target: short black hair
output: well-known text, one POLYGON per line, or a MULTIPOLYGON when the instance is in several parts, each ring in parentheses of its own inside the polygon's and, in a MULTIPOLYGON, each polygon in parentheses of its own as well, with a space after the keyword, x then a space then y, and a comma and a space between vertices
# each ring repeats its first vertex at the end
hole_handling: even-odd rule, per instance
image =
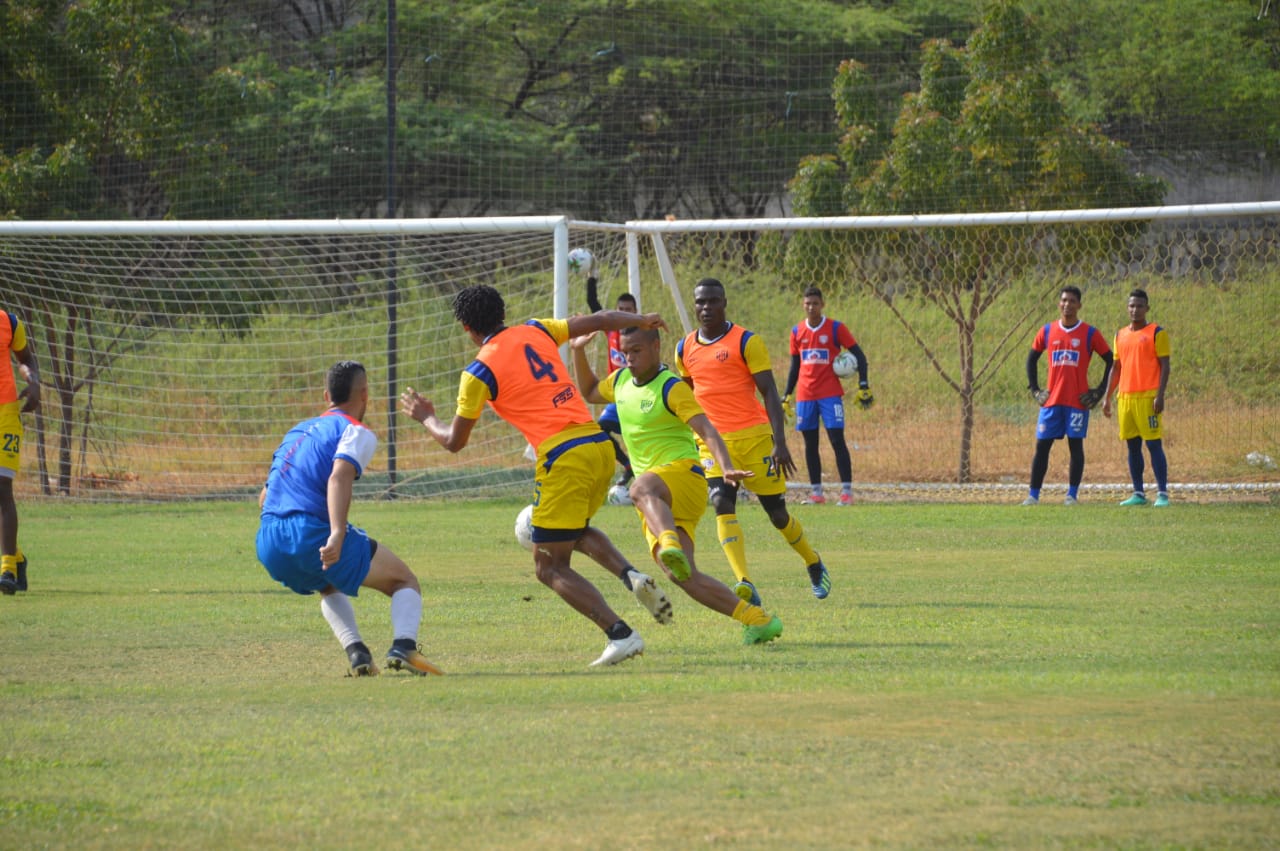
POLYGON ((1145 290, 1140 288, 1135 288, 1129 292, 1129 298, 1140 298, 1149 305, 1149 299, 1145 290))
POLYGON ((484 337, 491 335, 501 329, 505 320, 505 303, 496 289, 487 285, 474 285, 458 292, 454 297, 452 307, 455 318, 469 329, 484 337))
POLYGON ((626 301, 630 302, 633 306, 637 304, 634 294, 628 291, 625 291, 618 295, 615 303, 618 302, 626 301))
POLYGON ((654 328, 647 329, 636 326, 630 326, 621 330, 620 335, 624 337, 638 336, 647 342, 652 342, 660 339, 660 334, 658 329, 654 328))
POLYGON ((710 277, 705 277, 697 282, 694 289, 706 287, 719 289, 722 293, 725 292, 725 287, 718 279, 710 277))
POLYGON ((1066 293, 1070 293, 1074 294, 1078 301, 1082 301, 1082 290, 1078 287, 1073 285, 1069 285, 1063 287, 1060 291, 1060 295, 1066 293))
POLYGON ((346 360, 335 363, 328 371, 326 377, 326 388, 332 405, 341 405, 349 401, 354 383, 357 376, 365 374, 365 368, 361 363, 351 360, 346 360))
POLYGON ((806 298, 809 297, 816 297, 823 300, 823 294, 820 288, 816 286, 808 286, 803 292, 802 297, 806 298))

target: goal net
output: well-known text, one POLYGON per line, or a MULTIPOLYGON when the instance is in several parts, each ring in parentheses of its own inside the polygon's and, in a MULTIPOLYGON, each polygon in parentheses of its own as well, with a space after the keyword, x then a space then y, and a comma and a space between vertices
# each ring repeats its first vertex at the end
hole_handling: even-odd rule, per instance
MULTIPOLYGON (((825 297, 827 316, 847 323, 867 355, 876 403, 870 410, 846 409, 846 437, 852 452, 855 489, 865 499, 874 491, 915 497, 964 493, 971 497, 1027 487, 1037 410, 1027 391, 1026 359, 1035 330, 1058 317, 1057 301, 1063 286, 1078 286, 1084 293, 1080 316, 1111 340, 1127 319, 1129 290, 1142 287, 1151 297, 1151 321, 1169 328, 1174 350, 1166 444, 1175 481, 1188 491, 1252 494, 1280 489, 1280 394, 1274 349, 1280 280, 1280 203, 1272 203, 955 215, 630 222, 621 232, 605 228, 583 234, 583 223, 572 225, 572 240, 589 239, 598 253, 619 254, 628 240, 630 264, 600 286, 611 295, 628 288, 641 293, 643 310, 656 310, 690 330, 693 287, 701 277, 715 277, 726 286, 727 318, 765 336, 780 394, 787 388, 790 328, 802 320, 803 289, 817 285, 825 297)), ((1131 489, 1124 445, 1100 405, 1091 415, 1084 489, 1131 489)), ((791 488, 809 487, 802 439, 791 431, 788 444, 799 469, 791 488)), ((1047 488, 1066 487, 1067 452, 1052 455, 1047 488)), ((829 442, 819 437, 825 486, 838 480, 829 442)), ((1103 363, 1095 358, 1090 381, 1099 382, 1103 363)))
MULTIPOLYGON (((0 222, 0 274, 7 283, 3 306, 26 322, 43 373, 43 409, 27 423, 18 496, 61 495, 94 500, 224 499, 256 496, 279 439, 292 424, 323 409, 323 373, 337 359, 359 359, 369 370, 373 395, 367 421, 380 436, 379 453, 358 486, 362 496, 526 498, 533 474, 519 432, 486 411, 463 452, 451 455, 396 411, 398 392, 411 385, 435 401, 445 419, 454 411, 459 373, 476 350, 451 315, 451 298, 462 287, 483 282, 499 288, 508 304, 508 322, 588 311, 584 274, 567 268, 570 248, 587 247, 597 259, 599 303, 611 309, 622 292, 637 293, 641 310, 661 312, 672 328, 664 347, 693 327, 692 289, 700 277, 716 277, 726 285, 729 318, 763 336, 780 392, 788 379, 790 328, 801 320, 801 291, 818 285, 826 299, 826 314, 848 324, 870 360, 874 408, 846 412, 856 493, 912 496, 1026 486, 1036 409, 1027 396, 1024 363, 1034 329, 1057 317, 1057 293, 1069 284, 1084 290, 1081 317, 1111 338, 1126 320, 1127 292, 1139 286, 1151 294, 1152 320, 1170 328, 1174 352, 1166 444, 1176 484, 1249 493, 1278 486, 1280 383, 1273 351, 1280 276, 1280 203, 1169 208, 944 216, 591 223, 557 217, 316 222, 0 222)), ((1128 487, 1123 443, 1099 409, 1090 427, 1086 489, 1128 487)), ((808 485, 803 441, 789 430, 795 488, 808 485)), ((1066 481, 1066 452, 1052 456, 1047 488, 1066 481)), ((826 484, 837 477, 826 438, 819 441, 826 484)), ((589 355, 604 369, 603 340, 589 355)))
POLYGON ((524 492, 533 480, 523 441, 515 430, 486 412, 463 453, 454 456, 438 447, 420 427, 395 413, 399 390, 411 385, 436 402, 444 419, 453 416, 459 372, 476 350, 452 316, 451 301, 457 290, 481 282, 500 288, 512 319, 565 314, 567 223, 563 217, 413 221, 121 223, 0 223, 0 275, 6 282, 5 308, 24 320, 42 369, 42 408, 27 424, 19 491, 101 499, 241 498, 258 493, 279 440, 291 425, 324 409, 324 372, 338 359, 360 360, 370 372, 371 400, 366 422, 380 435, 378 455, 357 486, 360 493, 414 496, 524 492))

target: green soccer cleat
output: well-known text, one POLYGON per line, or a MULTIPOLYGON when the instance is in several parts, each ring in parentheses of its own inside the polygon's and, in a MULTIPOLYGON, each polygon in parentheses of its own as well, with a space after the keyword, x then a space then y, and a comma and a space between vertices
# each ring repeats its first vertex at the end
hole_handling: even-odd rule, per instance
POLYGON ((759 626, 744 626, 743 633, 743 643, 747 645, 762 644, 772 641, 780 636, 783 631, 783 624, 779 617, 773 616, 767 624, 759 626))
POLYGON ((1148 502, 1144 494, 1135 492, 1134 494, 1120 503, 1121 507, 1147 506, 1148 502))
POLYGON ((669 547, 658 550, 658 558, 669 571, 674 579, 679 582, 687 581, 691 574, 691 568, 688 560, 681 547, 669 547))
POLYGON ((759 606, 763 604, 756 588, 752 582, 744 579, 736 583, 733 589, 736 596, 740 599, 752 605, 759 606))
POLYGON ((1169 507, 1170 501, 1168 494, 1162 493, 1158 493, 1153 507, 1169 507))

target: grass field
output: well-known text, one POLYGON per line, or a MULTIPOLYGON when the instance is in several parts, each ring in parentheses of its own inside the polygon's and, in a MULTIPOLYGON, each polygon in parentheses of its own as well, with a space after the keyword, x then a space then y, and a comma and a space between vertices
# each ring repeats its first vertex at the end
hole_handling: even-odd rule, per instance
MULTIPOLYGON (((398 674, 354 681, 317 605, 274 586, 253 557, 254 505, 143 506, 23 503, 22 540, 31 561, 31 592, 0 599, 0 690, 4 708, 0 848, 1053 848, 1272 848, 1280 844, 1280 508, 1259 504, 1176 504, 1167 510, 1123 510, 1097 499, 1078 506, 874 505, 795 508, 834 573, 833 597, 815 602, 798 562, 752 505, 742 515, 758 583, 787 630, 772 646, 743 647, 738 626, 674 593, 676 623, 660 628, 603 570, 579 565, 649 642, 645 656, 609 670, 589 670, 604 637, 534 580, 528 556, 510 537, 517 503, 357 504, 352 517, 418 570, 426 599, 423 650, 450 675, 426 680, 398 674)), ((355 602, 365 638, 380 655, 389 641, 387 598, 370 591, 355 602)), ((597 519, 635 559, 639 540, 630 509, 606 508, 597 519)), ((703 569, 727 577, 709 517, 701 526, 703 569)))

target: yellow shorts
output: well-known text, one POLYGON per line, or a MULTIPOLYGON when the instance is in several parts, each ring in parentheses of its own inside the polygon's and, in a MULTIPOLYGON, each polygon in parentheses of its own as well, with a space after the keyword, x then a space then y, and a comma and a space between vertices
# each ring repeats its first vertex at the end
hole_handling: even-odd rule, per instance
MULTIPOLYGON (((696 540, 696 529, 707 507, 709 497, 706 481, 699 460, 687 459, 652 468, 646 472, 658 475, 670 490, 672 498, 672 512, 677 528, 684 530, 692 540, 696 540)), ((653 554, 658 538, 647 526, 642 513, 637 509, 637 513, 641 519, 643 533, 648 545, 649 552, 653 554)))
POLYGON ((613 445, 609 437, 601 430, 598 437, 574 438, 550 448, 537 458, 532 520, 533 526, 547 534, 541 535, 535 530, 535 540, 576 540, 599 508, 604 504, 616 464, 613 445))
MULTIPOLYGON (((771 429, 765 424, 722 435, 732 461, 736 468, 753 472, 753 476, 742 481, 741 486, 758 495, 769 495, 786 494, 785 476, 773 461, 772 454, 774 446, 771 429)), ((707 478, 718 477, 722 475, 708 449, 699 441, 701 461, 707 478)))
POLYGON ((0 405, 0 477, 15 479, 20 467, 20 453, 23 434, 23 428, 20 415, 21 400, 0 405))
POLYGON ((1154 411, 1155 390, 1141 393, 1128 393, 1118 394, 1116 408, 1120 439, 1127 441, 1135 437, 1140 437, 1145 441, 1162 439, 1162 416, 1154 411))

